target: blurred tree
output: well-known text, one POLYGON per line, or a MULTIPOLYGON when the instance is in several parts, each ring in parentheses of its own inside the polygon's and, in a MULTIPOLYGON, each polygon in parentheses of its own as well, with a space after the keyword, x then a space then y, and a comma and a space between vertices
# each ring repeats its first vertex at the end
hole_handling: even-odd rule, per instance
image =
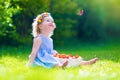
POLYGON ((8 41, 11 41, 12 38, 12 40, 16 38, 14 38, 16 35, 16 27, 13 23, 12 16, 13 18, 13 15, 17 14, 21 9, 20 8, 17 4, 17 1, 9 0, 1 0, 0 3, 0 40, 1 42, 6 44, 10 42, 8 41))
POLYGON ((115 39, 115 36, 119 38, 120 34, 120 26, 119 28, 120 22, 119 24, 120 17, 119 15, 120 11, 119 0, 77 0, 75 1, 79 4, 77 5, 80 6, 84 9, 84 13, 82 17, 79 18, 78 33, 78 37, 81 39, 90 41, 94 41, 108 39, 113 37, 113 35, 115 39))

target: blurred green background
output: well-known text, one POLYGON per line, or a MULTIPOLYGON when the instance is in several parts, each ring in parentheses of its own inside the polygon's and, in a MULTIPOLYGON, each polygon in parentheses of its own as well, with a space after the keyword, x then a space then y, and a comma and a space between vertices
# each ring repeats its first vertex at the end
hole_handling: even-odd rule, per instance
POLYGON ((55 45, 64 45, 65 43, 69 43, 77 41, 86 42, 91 42, 89 43, 98 42, 106 42, 111 40, 114 41, 120 41, 120 0, 0 0, 0 46, 5 45, 16 46, 24 44, 25 45, 31 45, 32 43, 32 38, 33 38, 31 34, 32 30, 32 26, 31 25, 33 21, 34 18, 39 14, 43 12, 50 12, 52 15, 55 21, 57 27, 54 33, 53 37, 55 45), (77 14, 79 10, 84 10, 84 14, 81 16, 77 15, 77 14))

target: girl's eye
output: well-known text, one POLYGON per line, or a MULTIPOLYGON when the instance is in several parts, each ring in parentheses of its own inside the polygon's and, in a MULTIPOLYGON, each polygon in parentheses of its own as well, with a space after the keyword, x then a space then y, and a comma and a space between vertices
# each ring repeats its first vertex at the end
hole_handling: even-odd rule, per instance
POLYGON ((50 20, 45 20, 48 22, 50 22, 50 20))
POLYGON ((50 20, 46 20, 46 22, 50 22, 54 23, 54 21, 50 20))

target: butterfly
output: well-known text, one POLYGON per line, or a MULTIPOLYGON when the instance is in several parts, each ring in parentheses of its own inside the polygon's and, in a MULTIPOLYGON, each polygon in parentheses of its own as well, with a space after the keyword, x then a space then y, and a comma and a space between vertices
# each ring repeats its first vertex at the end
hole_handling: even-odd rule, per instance
POLYGON ((78 13, 79 16, 82 16, 84 14, 84 10, 80 10, 78 13))

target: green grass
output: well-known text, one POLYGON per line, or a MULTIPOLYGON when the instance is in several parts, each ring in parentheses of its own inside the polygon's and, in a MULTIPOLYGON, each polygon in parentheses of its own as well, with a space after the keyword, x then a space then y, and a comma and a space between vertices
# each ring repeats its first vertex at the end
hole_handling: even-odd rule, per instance
POLYGON ((56 47, 56 48, 59 52, 69 54, 74 54, 72 55, 78 54, 80 55, 86 60, 90 59, 97 56, 99 59, 99 61, 93 65, 87 66, 82 66, 74 68, 68 68, 64 69, 56 68, 48 69, 40 67, 27 67, 25 66, 28 59, 28 56, 32 48, 23 46, 19 47, 1 47, 0 50, 0 80, 119 80, 120 72, 120 44, 116 43, 112 43, 112 44, 76 44, 75 46, 71 45, 66 46, 56 47))

